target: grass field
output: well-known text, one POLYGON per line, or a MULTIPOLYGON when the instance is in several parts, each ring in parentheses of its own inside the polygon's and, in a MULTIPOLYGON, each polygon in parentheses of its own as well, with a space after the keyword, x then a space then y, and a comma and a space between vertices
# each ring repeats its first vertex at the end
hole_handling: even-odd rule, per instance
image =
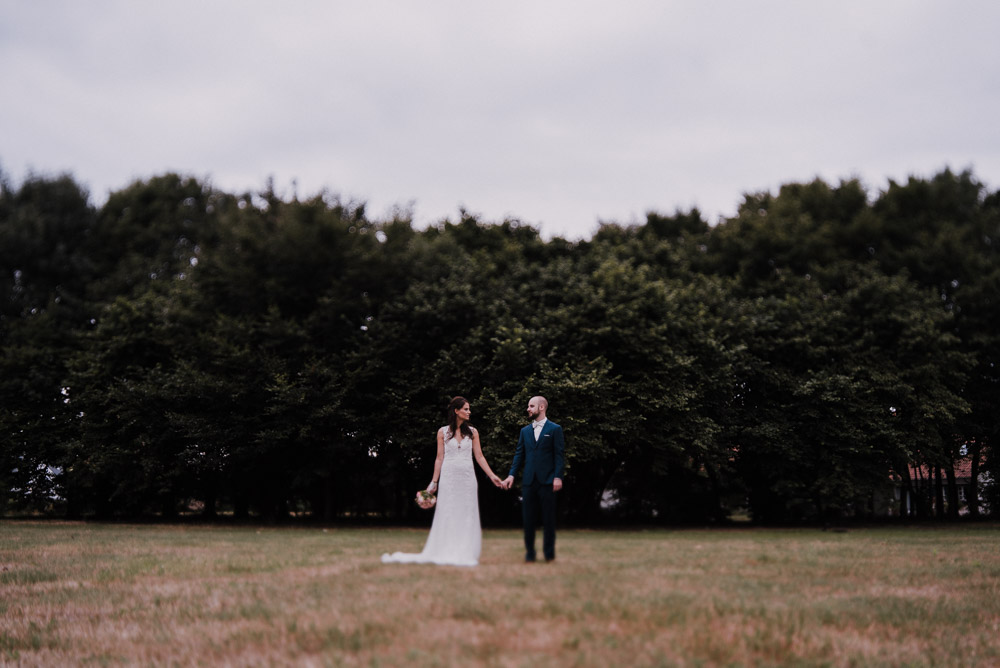
POLYGON ((948 528, 871 528, 839 533, 808 530, 561 531, 556 563, 523 564, 519 531, 485 531, 482 564, 474 569, 380 563, 382 551, 420 551, 424 530, 121 525, 0 521, 0 665, 68 665, 659 666, 1000 666, 1000 526, 982 525, 948 528))

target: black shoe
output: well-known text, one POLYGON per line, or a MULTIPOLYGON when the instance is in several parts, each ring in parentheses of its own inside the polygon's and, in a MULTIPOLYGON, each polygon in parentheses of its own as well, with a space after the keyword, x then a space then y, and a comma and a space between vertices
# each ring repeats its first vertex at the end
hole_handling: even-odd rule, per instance
POLYGON ((531 555, 527 555, 525 558, 525 563, 533 563, 536 561, 536 557, 531 555))

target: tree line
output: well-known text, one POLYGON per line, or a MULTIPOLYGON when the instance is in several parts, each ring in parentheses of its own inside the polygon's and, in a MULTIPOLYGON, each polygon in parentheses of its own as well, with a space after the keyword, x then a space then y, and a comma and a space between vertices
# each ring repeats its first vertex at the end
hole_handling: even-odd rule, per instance
MULTIPOLYGON (((486 456, 497 472, 507 470, 528 397, 542 393, 567 435, 567 474, 559 506, 565 522, 721 522, 741 514, 761 522, 977 516, 997 507, 998 392, 1000 388, 1000 198, 969 173, 946 170, 871 193, 858 181, 790 183, 776 191, 745 194, 735 216, 710 225, 698 210, 647 214, 644 224, 602 224, 589 240, 543 239, 537 229, 514 219, 488 223, 468 212, 419 230, 406 210, 375 220, 359 205, 323 191, 305 200, 263 192, 227 193, 192 178, 170 173, 128 185, 97 207, 72 175, 30 176, 17 186, 0 173, 0 511, 99 518, 198 515, 277 520, 299 514, 327 521, 415 519, 414 492, 428 483, 435 453, 434 435, 451 395, 468 397, 486 456), (960 498, 955 470, 968 461, 972 477, 960 498)), ((480 494, 484 523, 517 522, 516 495, 491 492, 480 494)))

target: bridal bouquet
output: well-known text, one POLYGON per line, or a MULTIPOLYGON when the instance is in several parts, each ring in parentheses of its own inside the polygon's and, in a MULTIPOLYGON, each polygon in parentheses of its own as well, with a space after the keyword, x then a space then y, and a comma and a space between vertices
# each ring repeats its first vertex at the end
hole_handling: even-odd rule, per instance
POLYGON ((418 506, 424 509, 430 509, 436 504, 436 496, 432 493, 425 490, 421 490, 417 492, 416 498, 416 502, 418 506))

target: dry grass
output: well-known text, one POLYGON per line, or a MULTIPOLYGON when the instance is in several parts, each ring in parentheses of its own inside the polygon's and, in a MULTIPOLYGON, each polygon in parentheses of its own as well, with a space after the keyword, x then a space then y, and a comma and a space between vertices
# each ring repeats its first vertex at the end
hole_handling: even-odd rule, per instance
POLYGON ((560 532, 558 562, 523 565, 518 531, 486 531, 482 564, 474 569, 379 563, 382 551, 420 551, 426 532, 417 530, 187 527, 0 522, 0 665, 93 665, 636 666, 1000 666, 1000 532, 996 525, 948 528, 854 530, 840 534, 809 530, 560 532))

